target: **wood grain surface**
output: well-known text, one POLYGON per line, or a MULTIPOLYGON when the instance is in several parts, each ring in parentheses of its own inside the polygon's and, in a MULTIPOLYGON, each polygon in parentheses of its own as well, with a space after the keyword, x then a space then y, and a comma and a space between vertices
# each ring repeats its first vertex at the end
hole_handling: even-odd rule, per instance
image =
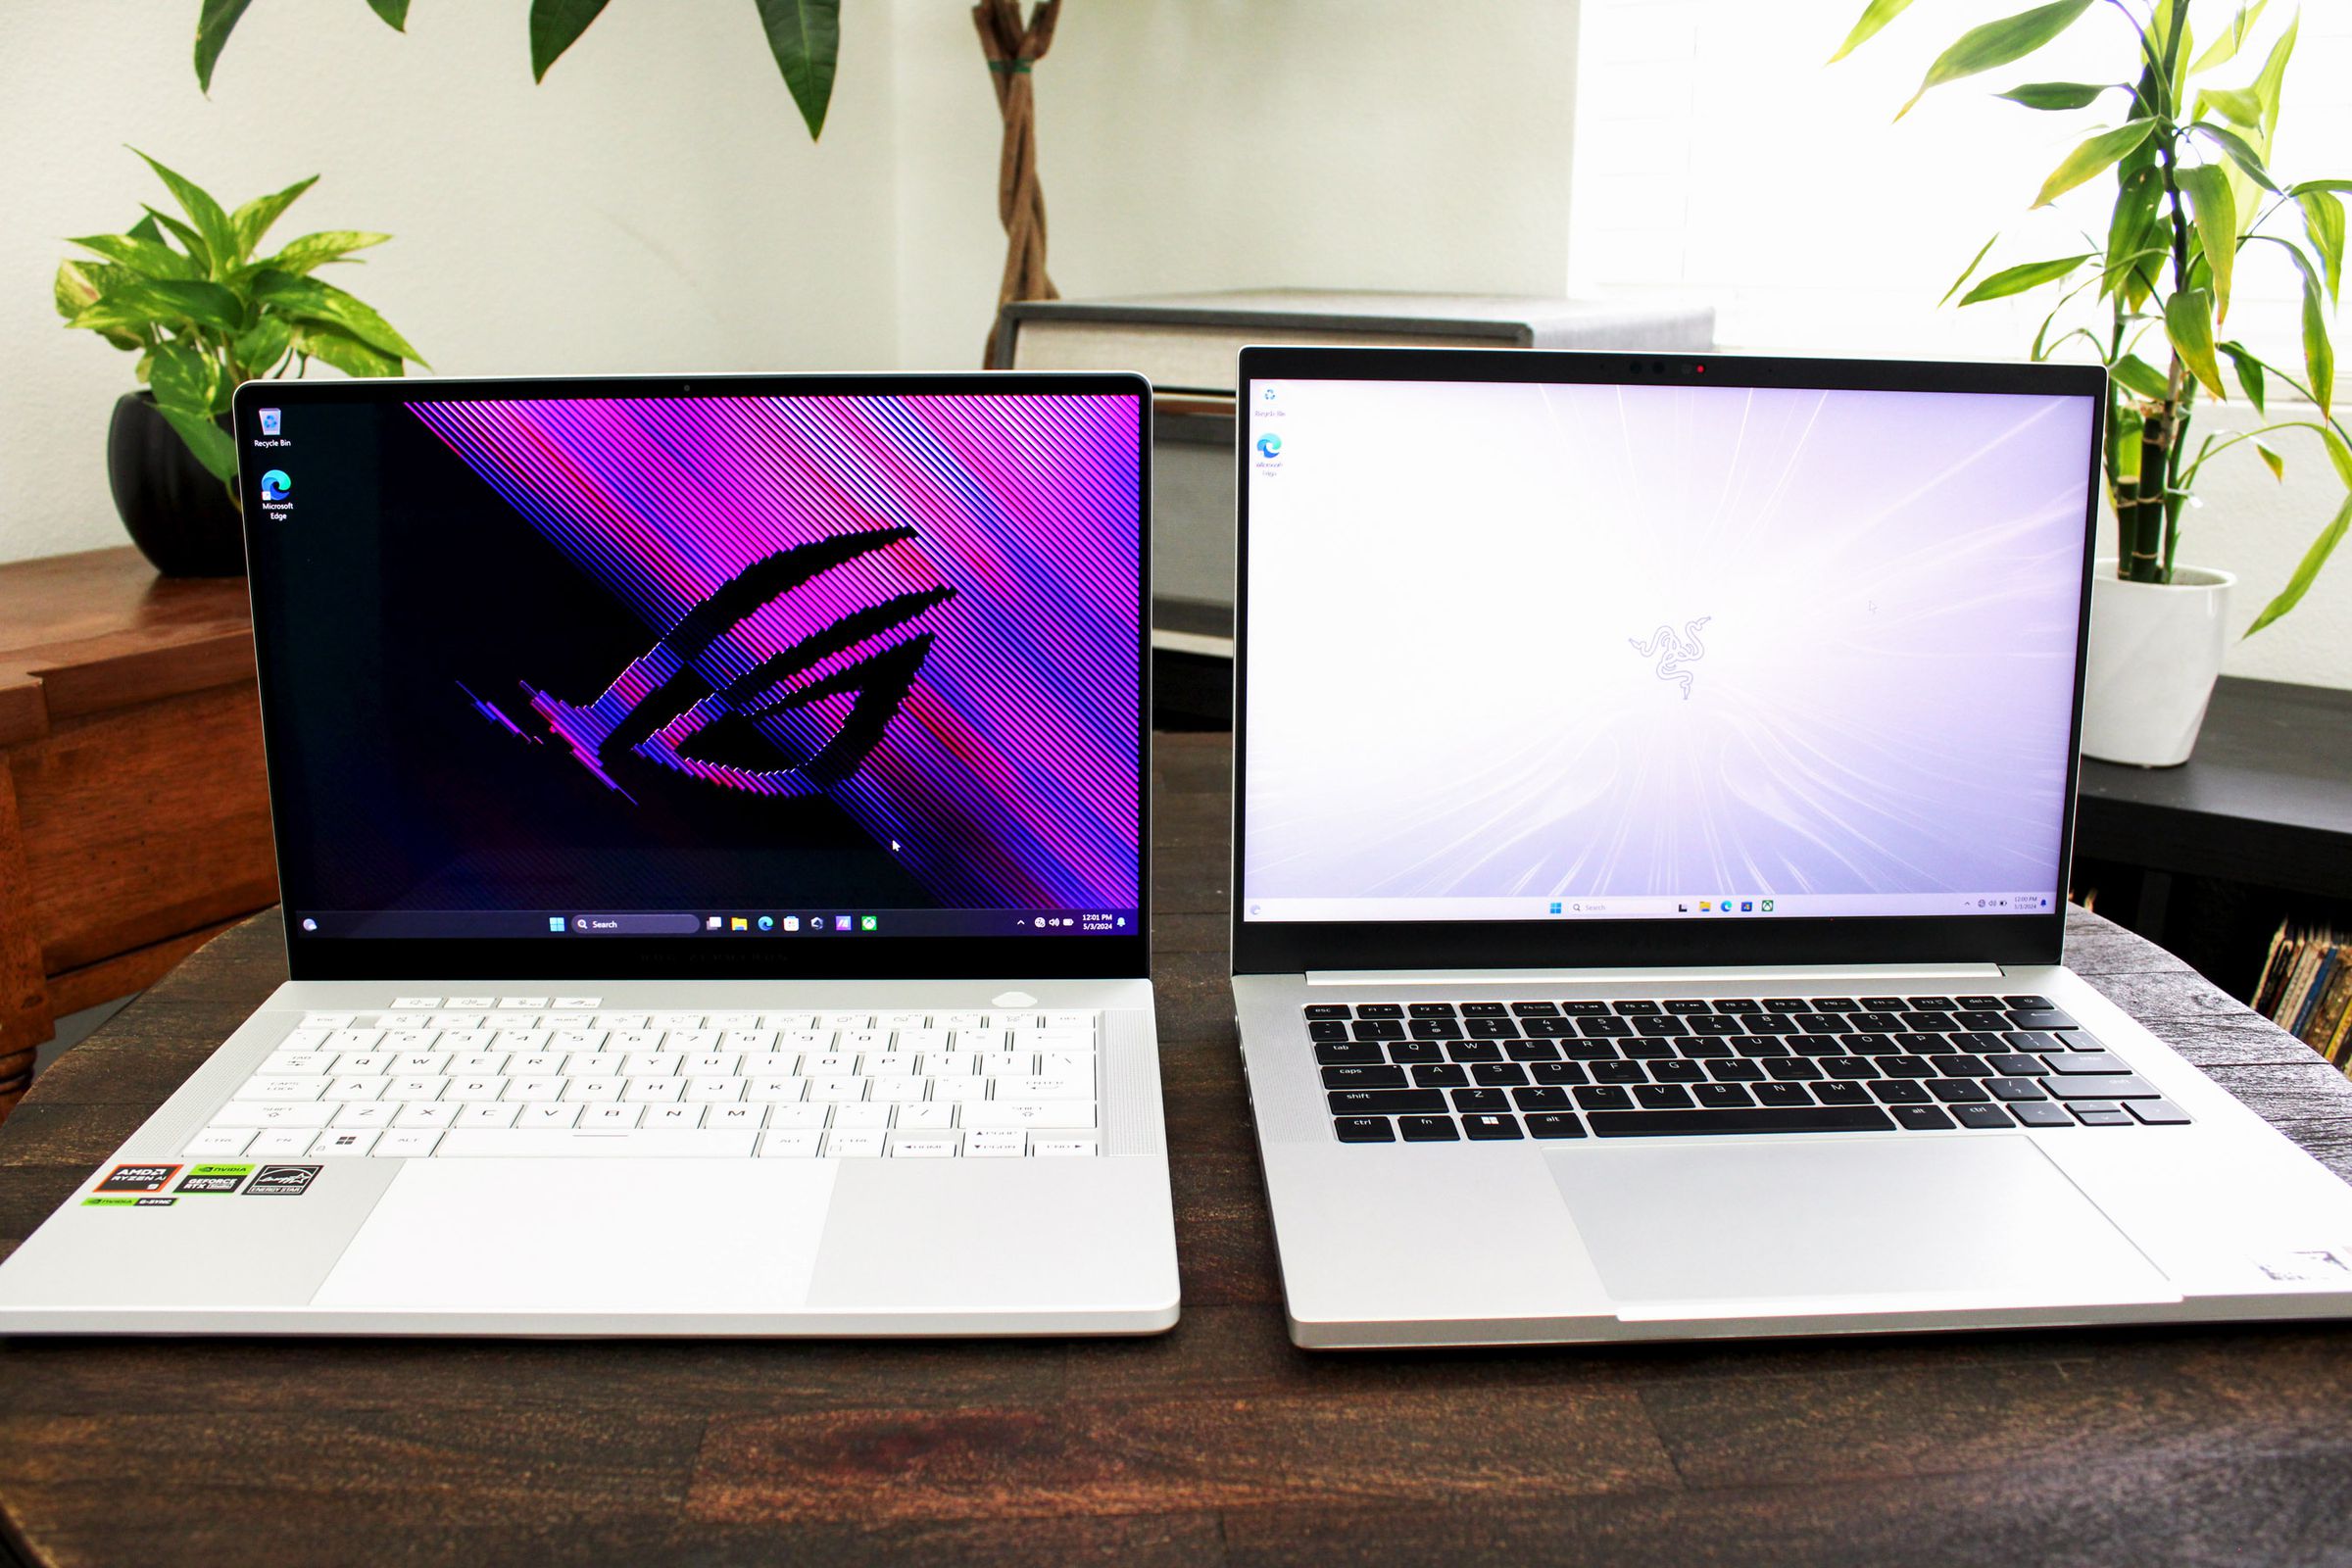
MULTIPOLYGON (((1158 742, 1156 969, 1185 1302, 1180 1326, 1156 1339, 996 1344, 12 1342, 0 1346, 0 1524, 34 1564, 975 1563, 1306 1564, 1589 1561, 1629 1564, 2352 1562, 2352 1333, 2332 1327, 1953 1335, 1526 1351, 1307 1354, 1289 1346, 1224 984, 1225 737, 1191 734, 1158 742)), ((283 976, 274 914, 218 939, 45 1075, 0 1135, 0 1249, 14 1247, 283 976)), ((2076 910, 2069 926, 2073 965, 2339 1172, 2352 1172, 2352 1084, 2139 938, 2076 910)))

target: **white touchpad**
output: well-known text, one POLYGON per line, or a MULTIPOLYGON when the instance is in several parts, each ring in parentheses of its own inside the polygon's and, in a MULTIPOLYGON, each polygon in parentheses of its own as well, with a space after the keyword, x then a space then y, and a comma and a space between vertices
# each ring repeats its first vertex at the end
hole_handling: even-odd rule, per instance
POLYGON ((1546 1159, 1601 1279, 1626 1318, 1728 1314, 1758 1304, 1811 1303, 1826 1311, 2169 1300, 2179 1293, 2032 1142, 2020 1137, 1920 1138, 1695 1145, 1691 1143, 1587 1146, 1553 1152, 1546 1159))
POLYGON ((836 1165, 825 1159, 416 1159, 403 1168, 314 1298, 317 1306, 357 1309, 591 1313, 770 1312, 803 1306, 814 1271, 836 1165))

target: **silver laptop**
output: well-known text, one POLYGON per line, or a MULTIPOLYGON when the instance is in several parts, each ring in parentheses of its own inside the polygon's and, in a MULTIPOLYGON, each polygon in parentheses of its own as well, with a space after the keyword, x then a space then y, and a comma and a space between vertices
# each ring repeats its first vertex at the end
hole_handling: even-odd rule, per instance
POLYGON ((1309 1347, 1488 1344, 2326 1315, 2352 1313, 2352 1193, 2061 964, 2103 377, 2096 368, 1482 352, 1249 349, 1241 355, 1241 566, 1235 751, 1234 992, 1294 1338, 1309 1347))
POLYGON ((0 1332, 944 1335, 1155 1332, 1175 1321, 1178 1289, 1147 953, 1147 384, 1129 375, 252 383, 235 403, 264 712, 291 978, 0 1269, 0 1332))

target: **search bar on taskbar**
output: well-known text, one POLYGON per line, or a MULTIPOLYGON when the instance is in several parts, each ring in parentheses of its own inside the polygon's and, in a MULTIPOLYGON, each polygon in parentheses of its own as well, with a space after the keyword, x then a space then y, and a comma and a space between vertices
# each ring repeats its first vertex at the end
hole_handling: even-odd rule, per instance
POLYGON ((599 935, 656 935, 690 934, 702 929, 703 921, 696 914, 679 912, 576 915, 569 918, 568 925, 572 934, 599 935))

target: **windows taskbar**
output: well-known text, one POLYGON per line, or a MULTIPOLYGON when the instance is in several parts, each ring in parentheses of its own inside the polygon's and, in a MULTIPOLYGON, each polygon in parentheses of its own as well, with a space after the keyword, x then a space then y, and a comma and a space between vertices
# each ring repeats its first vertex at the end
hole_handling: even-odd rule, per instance
POLYGON ((592 940, 601 936, 740 939, 922 937, 1121 935, 1140 931, 1139 911, 1133 908, 1049 909, 888 909, 706 910, 300 910, 288 914, 296 937, 459 939, 548 937, 592 940))

